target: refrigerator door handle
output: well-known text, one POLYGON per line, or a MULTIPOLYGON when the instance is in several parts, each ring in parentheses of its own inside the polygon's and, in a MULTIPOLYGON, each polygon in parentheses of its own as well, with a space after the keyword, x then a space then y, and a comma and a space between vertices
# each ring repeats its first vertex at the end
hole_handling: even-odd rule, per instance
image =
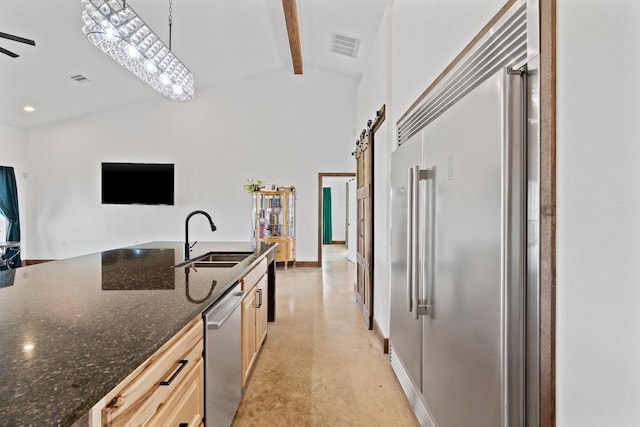
POLYGON ((417 170, 416 173, 418 180, 426 181, 426 230, 426 241, 423 247, 426 254, 423 259, 425 266, 425 277, 421 278, 422 297, 421 304, 419 304, 419 314, 433 317, 433 292, 435 272, 434 260, 435 240, 435 177, 435 167, 429 169, 417 170))
POLYGON ((414 313, 414 317, 417 321, 420 315, 419 310, 420 299, 418 282, 419 278, 418 270, 419 266, 419 239, 415 237, 419 232, 419 183, 421 176, 419 166, 414 166, 411 174, 412 180, 411 196, 412 200, 412 221, 411 225, 412 231, 411 245, 412 255, 412 261, 411 278, 413 290, 412 294, 414 313))
POLYGON ((428 192, 428 200, 427 237, 428 241, 427 248, 427 273, 427 297, 426 301, 425 314, 433 318, 434 310, 433 294, 435 283, 435 224, 436 212, 435 208, 436 204, 436 189, 435 174, 436 172, 435 167, 427 172, 427 178, 430 184, 428 192))
POLYGON ((407 278, 407 299, 408 311, 413 313, 413 317, 418 320, 421 315, 432 315, 433 267, 433 257, 434 187, 433 183, 434 169, 420 169, 418 165, 408 168, 407 199, 407 264, 406 268, 407 278), (419 274, 420 262, 420 247, 421 239, 416 236, 420 233, 419 222, 420 190, 419 181, 424 180, 432 183, 431 190, 427 192, 429 196, 427 200, 428 212, 427 225, 428 243, 427 250, 428 257, 427 274, 428 284, 426 288, 419 281, 424 278, 419 274), (426 296, 427 300, 420 300, 421 296, 426 296), (426 303, 421 305, 422 301, 426 303))
POLYGON ((414 268, 413 251, 414 231, 413 227, 414 211, 413 187, 414 183, 414 168, 409 166, 408 171, 407 194, 407 235, 406 248, 407 252, 406 261, 407 300, 408 306, 408 312, 412 312, 414 307, 413 290, 413 276, 414 268))

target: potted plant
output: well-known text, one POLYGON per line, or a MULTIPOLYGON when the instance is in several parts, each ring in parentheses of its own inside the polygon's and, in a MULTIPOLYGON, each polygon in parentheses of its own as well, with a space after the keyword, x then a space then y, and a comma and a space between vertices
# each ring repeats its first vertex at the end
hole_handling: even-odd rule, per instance
POLYGON ((258 190, 263 184, 262 180, 246 179, 247 183, 242 187, 249 193, 251 193, 258 190))

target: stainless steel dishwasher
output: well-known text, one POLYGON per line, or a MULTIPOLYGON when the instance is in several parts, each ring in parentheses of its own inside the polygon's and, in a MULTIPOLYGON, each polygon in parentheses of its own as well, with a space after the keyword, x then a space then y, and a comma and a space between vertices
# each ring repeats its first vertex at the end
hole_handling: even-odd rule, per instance
POLYGON ((230 427, 241 398, 241 304, 245 294, 238 283, 232 288, 216 303, 204 313, 205 327, 205 423, 205 427, 230 427))

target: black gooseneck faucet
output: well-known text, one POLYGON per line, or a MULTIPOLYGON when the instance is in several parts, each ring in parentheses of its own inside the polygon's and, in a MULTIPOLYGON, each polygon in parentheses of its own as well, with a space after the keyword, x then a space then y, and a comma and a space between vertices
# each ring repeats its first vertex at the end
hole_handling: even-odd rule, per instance
POLYGON ((211 218, 209 214, 201 210, 197 210, 192 212, 186 217, 185 224, 185 236, 184 253, 184 257, 185 261, 190 260, 190 252, 192 248, 197 242, 197 241, 192 245, 189 244, 189 221, 191 217, 197 214, 201 214, 205 216, 208 220, 211 226, 211 231, 216 231, 217 229, 211 218))

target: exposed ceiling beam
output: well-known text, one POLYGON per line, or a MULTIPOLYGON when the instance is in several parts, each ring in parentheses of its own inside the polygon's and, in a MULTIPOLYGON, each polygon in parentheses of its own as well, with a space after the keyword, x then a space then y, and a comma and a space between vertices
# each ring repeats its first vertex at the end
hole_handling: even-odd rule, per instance
POLYGON ((299 28, 298 23, 298 18, 296 0, 282 0, 283 7, 287 30, 293 66, 294 74, 302 74, 302 59, 299 28))

